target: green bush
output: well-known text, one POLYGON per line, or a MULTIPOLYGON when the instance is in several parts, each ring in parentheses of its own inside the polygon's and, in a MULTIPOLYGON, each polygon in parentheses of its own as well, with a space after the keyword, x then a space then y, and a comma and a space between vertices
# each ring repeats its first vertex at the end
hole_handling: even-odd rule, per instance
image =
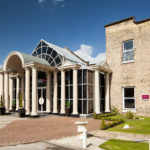
POLYGON ((105 130, 107 127, 107 126, 105 122, 105 120, 102 120, 101 126, 101 130, 105 130))
POLYGON ((102 119, 104 117, 115 116, 117 114, 115 113, 107 113, 98 115, 95 113, 94 112, 93 118, 96 119, 102 119))
MULTIPOLYGON (((124 123, 124 120, 122 119, 117 119, 115 120, 116 121, 112 120, 115 121, 108 124, 105 124, 105 121, 103 119, 101 126, 101 128, 99 129, 104 130, 105 130, 109 128, 113 127, 122 123, 124 123)), ((111 118, 110 120, 112 121, 111 118)))
POLYGON ((14 99, 12 102, 12 106, 16 106, 16 101, 14 99))
POLYGON ((126 113, 126 118, 129 119, 133 119, 134 115, 133 112, 129 111, 126 113))
POLYGON ((66 106, 68 108, 72 107, 71 106, 71 102, 68 100, 67 99, 66 106))
POLYGON ((111 109, 111 113, 119 114, 119 112, 118 108, 117 108, 113 106, 111 109))
POLYGON ((96 119, 97 119, 97 116, 99 116, 95 113, 94 112, 93 118, 96 119))

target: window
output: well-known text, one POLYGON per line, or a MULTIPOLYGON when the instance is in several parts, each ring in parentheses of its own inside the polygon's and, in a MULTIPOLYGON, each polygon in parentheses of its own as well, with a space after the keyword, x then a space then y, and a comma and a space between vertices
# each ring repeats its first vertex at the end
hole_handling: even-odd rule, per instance
POLYGON ((133 40, 128 40, 130 41, 124 41, 123 44, 123 62, 133 62, 134 60, 134 51, 133 40))
POLYGON ((44 59, 52 66, 60 66, 62 63, 63 59, 61 55, 57 53, 54 49, 50 48, 45 42, 41 41, 38 45, 36 49, 33 51, 32 56, 38 57, 44 59))
POLYGON ((123 91, 123 95, 124 93, 123 97, 124 105, 124 109, 135 109, 135 88, 134 87, 130 87, 128 88, 124 88, 123 91))

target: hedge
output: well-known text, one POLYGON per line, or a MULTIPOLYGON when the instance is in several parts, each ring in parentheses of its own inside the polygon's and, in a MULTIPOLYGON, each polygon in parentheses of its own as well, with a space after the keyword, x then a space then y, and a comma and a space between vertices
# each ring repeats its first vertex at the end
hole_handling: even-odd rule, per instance
POLYGON ((113 113, 107 113, 98 115, 95 113, 94 112, 94 117, 93 115, 94 119, 100 119, 104 117, 114 116, 118 113, 111 112, 113 113))
POLYGON ((108 124, 105 123, 105 120, 102 121, 101 128, 99 129, 104 130, 105 130, 109 128, 113 127, 122 123, 124 123, 124 120, 122 119, 116 119, 115 121, 108 124))

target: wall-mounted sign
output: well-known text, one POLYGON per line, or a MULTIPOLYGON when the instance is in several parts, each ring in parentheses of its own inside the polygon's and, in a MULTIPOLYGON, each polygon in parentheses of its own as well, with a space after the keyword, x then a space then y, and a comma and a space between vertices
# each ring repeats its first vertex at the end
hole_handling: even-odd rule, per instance
POLYGON ((142 100, 149 100, 149 95, 142 95, 142 100))

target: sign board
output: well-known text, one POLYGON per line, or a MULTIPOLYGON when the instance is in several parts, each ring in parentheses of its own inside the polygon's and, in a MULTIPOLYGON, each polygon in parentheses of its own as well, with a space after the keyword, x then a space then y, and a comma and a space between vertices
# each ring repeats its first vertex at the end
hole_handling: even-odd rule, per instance
POLYGON ((142 100, 149 100, 149 95, 142 95, 142 100))
POLYGON ((44 104, 44 100, 41 96, 39 99, 39 104, 42 105, 44 104))

